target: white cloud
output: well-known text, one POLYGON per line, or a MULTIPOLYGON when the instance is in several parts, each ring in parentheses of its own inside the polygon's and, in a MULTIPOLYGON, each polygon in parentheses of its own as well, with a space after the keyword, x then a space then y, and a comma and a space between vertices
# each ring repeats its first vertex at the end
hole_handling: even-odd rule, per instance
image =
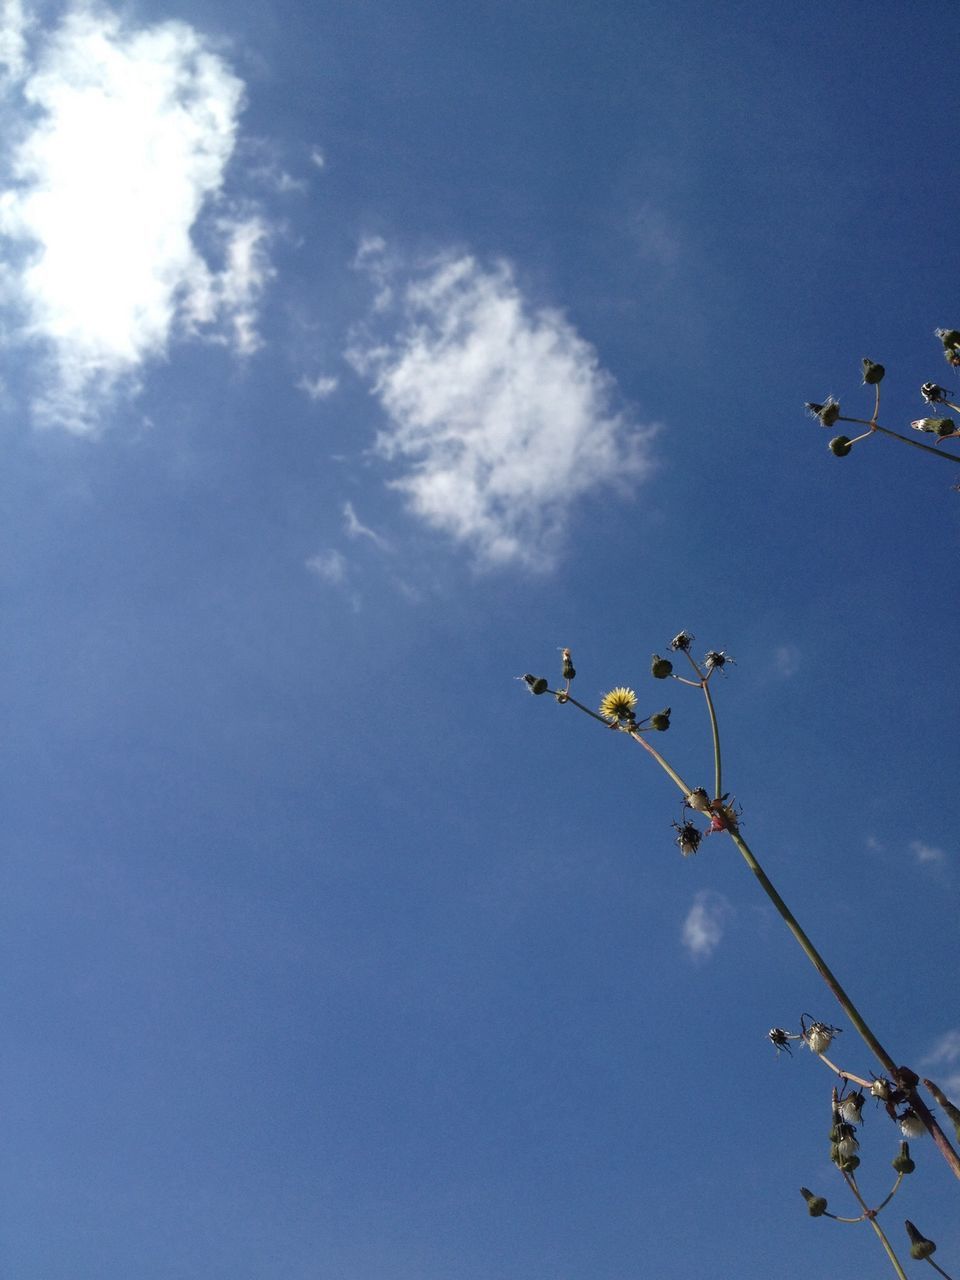
POLYGON ((921 1065, 928 1069, 939 1070, 942 1078, 936 1081, 955 1103, 960 1103, 960 1029, 952 1029, 944 1034, 935 1045, 930 1054, 923 1059, 921 1065))
POLYGON ((361 523, 356 514, 351 502, 347 501, 344 505, 343 510, 346 531, 349 536, 367 538, 382 550, 391 550, 388 541, 372 529, 361 523))
POLYGON ((23 74, 26 66, 26 34, 27 22, 21 0, 3 0, 0 4, 0 88, 5 82, 18 80, 23 74))
POLYGON ((49 363, 43 374, 47 390, 33 402, 37 418, 81 432, 95 429, 99 412, 122 383, 132 387, 144 361, 163 356, 174 335, 205 330, 247 355, 259 345, 255 324, 255 302, 270 273, 265 257, 266 223, 251 211, 231 211, 222 196, 226 168, 235 146, 244 86, 194 29, 180 21, 132 30, 107 11, 82 8, 70 13, 46 41, 21 90, 28 110, 17 123, 5 111, 7 131, 19 124, 10 167, 13 180, 0 195, 0 232, 21 247, 4 280, 5 300, 18 317, 20 335, 37 343, 49 363), (203 223, 201 214, 216 199, 218 217, 203 223), (201 235, 211 262, 201 253, 193 236, 201 235))
POLYGON ((315 147, 311 150, 310 157, 311 162, 319 169, 323 169, 327 163, 323 152, 317 147, 315 147))
POLYGON ((935 864, 944 862, 946 858, 945 852, 941 849, 918 840, 910 841, 909 849, 917 862, 923 864, 935 864))
POLYGON ((296 385, 301 390, 313 401, 318 401, 329 397, 338 387, 339 383, 336 377, 320 375, 313 379, 303 376, 296 385))
POLYGON ((306 567, 323 581, 331 585, 340 585, 345 582, 347 575, 347 563, 345 558, 339 551, 332 549, 319 552, 306 561, 306 567))
MULTIPOLYGON (((377 439, 377 451, 403 468, 394 486, 407 495, 410 509, 428 524, 473 549, 480 564, 490 566, 516 562, 546 568, 552 560, 572 502, 602 485, 625 493, 649 472, 649 429, 638 429, 614 406, 614 380, 600 367, 595 349, 555 310, 530 311, 507 264, 487 270, 468 255, 442 261, 405 290, 403 329, 388 345, 357 347, 349 354, 356 368, 369 376, 390 423, 377 439)), ((357 263, 377 262, 383 241, 365 241, 357 263)), ((374 265, 374 279, 381 285, 381 265, 374 265)))
POLYGON ((730 904, 724 896, 705 889, 697 893, 682 927, 682 942, 695 959, 708 959, 722 940, 725 921, 730 911, 730 904))

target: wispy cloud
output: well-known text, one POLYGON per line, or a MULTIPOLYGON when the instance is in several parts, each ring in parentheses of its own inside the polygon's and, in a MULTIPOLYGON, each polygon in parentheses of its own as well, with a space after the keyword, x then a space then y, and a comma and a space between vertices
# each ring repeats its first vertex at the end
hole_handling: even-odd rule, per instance
POLYGON ((722 940, 725 923, 731 911, 730 902, 722 895, 706 889, 697 893, 682 927, 682 942, 695 959, 709 959, 722 940))
POLYGON ((339 384, 336 377, 320 375, 312 379, 305 375, 296 384, 298 389, 303 391, 312 401, 319 401, 327 398, 336 391, 339 384))
POLYGON ((942 1087, 955 1103, 960 1104, 960 1027, 948 1031, 938 1040, 929 1054, 921 1061, 921 1065, 931 1073, 938 1072, 941 1078, 934 1081, 942 1087))
MULTIPOLYGON (((174 335, 203 332, 247 355, 257 348, 256 301, 270 274, 266 256, 267 225, 255 210, 230 206, 223 193, 226 170, 235 146, 244 85, 195 29, 179 21, 132 29, 107 10, 82 8, 72 11, 46 39, 25 77, 19 115, 12 100, 4 105, 2 123, 12 144, 5 189, 0 196, 0 233, 11 242, 3 293, 20 337, 36 347, 46 363, 33 407, 38 420, 82 432, 96 429, 99 414, 120 386, 134 387, 143 362, 163 356, 174 335)), ((7 1, 7 14, 19 12, 7 1)))
POLYGON ((789 678, 795 675, 800 669, 801 658, 799 649, 794 644, 783 644, 776 648, 773 656, 775 673, 784 678, 789 678))
POLYGON ((347 579, 347 562, 342 553, 334 549, 329 549, 318 552, 306 561, 306 567, 321 580, 330 585, 342 585, 347 579))
POLYGON ((390 544, 387 540, 375 531, 362 523, 357 516, 351 502, 347 501, 344 505, 343 510, 346 532, 350 537, 367 539, 382 550, 391 550, 390 544))
MULTIPOLYGON (((357 369, 369 376, 389 422, 376 441, 379 454, 399 465, 402 473, 393 485, 407 495, 411 511, 435 529, 472 548, 481 566, 517 563, 542 568, 551 564, 573 501, 600 486, 626 494, 649 473, 650 428, 639 428, 615 405, 616 389, 612 377, 601 368, 596 351, 557 310, 530 309, 506 263, 487 268, 468 255, 437 262, 403 292, 400 332, 384 344, 356 344, 350 356, 357 369)), ((384 246, 376 240, 364 243, 361 260, 373 263, 374 277, 385 293, 377 256, 384 246)))
POLYGON ((940 848, 918 840, 910 841, 909 849, 915 860, 921 864, 942 864, 946 859, 946 853, 940 848))

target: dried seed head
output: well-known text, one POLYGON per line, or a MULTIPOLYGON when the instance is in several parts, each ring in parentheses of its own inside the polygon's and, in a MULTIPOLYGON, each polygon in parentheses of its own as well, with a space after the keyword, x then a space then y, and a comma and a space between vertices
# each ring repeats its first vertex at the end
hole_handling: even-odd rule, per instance
POLYGON ((857 1092, 842 1099, 838 1104, 838 1110, 844 1121, 852 1125, 856 1125, 862 1122, 861 1112, 866 1096, 861 1092, 857 1092))
POLYGON ((808 402, 805 406, 812 416, 816 417, 824 427, 833 426, 840 416, 840 404, 831 396, 822 404, 808 402))
POLYGON ((821 1054, 826 1052, 838 1031, 838 1029, 818 1021, 814 1021, 805 1030, 804 1038, 807 1045, 814 1054, 821 1054))
POLYGON ((926 1131, 925 1127, 919 1116, 913 1108, 907 1107, 898 1117, 899 1127, 905 1139, 917 1139, 923 1136, 926 1131))
POLYGON ((689 651, 691 645, 695 637, 683 629, 681 632, 676 635, 670 643, 670 648, 675 651, 689 651))
POLYGON ((697 812, 706 813, 710 812, 710 802, 706 790, 702 787, 698 787, 686 797, 685 802, 686 806, 697 812))
POLYGON ((563 648, 561 652, 562 658, 562 676, 564 680, 573 680, 576 675, 576 671, 572 663, 571 652, 570 648, 563 648))
POLYGON ((890 1097, 891 1085, 889 1081, 883 1078, 879 1078, 875 1080, 870 1089, 871 1096, 880 1101, 888 1101, 890 1097))
POLYGON ((929 381, 922 384, 920 390, 924 401, 929 404, 942 402, 948 399, 948 392, 943 388, 934 382, 929 381))
POLYGON ((697 853, 702 839, 702 832, 691 822, 684 822, 683 824, 673 823, 674 828, 677 832, 676 842, 683 856, 687 857, 697 853))
POLYGON ((913 429, 922 432, 935 434, 940 437, 945 437, 956 433, 956 424, 951 418, 929 417, 913 420, 910 424, 913 429))
POLYGON ((704 661, 705 667, 709 670, 722 668, 728 663, 736 665, 734 658, 723 651, 711 651, 706 654, 704 661))

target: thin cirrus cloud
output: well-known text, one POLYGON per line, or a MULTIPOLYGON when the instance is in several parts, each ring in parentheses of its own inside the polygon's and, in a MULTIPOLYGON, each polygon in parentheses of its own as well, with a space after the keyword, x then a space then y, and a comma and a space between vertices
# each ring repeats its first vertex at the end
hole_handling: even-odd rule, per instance
POLYGON ((723 939, 725 922, 730 912, 730 905, 725 896, 705 889, 697 893, 683 924, 681 937, 683 944, 695 960, 708 960, 723 939))
POLYGON ((244 85, 197 31, 181 21, 134 29, 108 10, 84 8, 72 11, 40 43, 34 56, 13 38, 25 28, 20 5, 6 0, 6 57, 17 62, 20 92, 8 94, 1 111, 7 144, 0 206, 0 234, 8 241, 2 302, 12 319, 9 330, 33 349, 34 387, 28 389, 36 422, 91 433, 118 389, 134 389, 145 362, 164 356, 173 338, 202 335, 247 355, 258 347, 255 305, 271 273, 266 257, 267 223, 257 211, 224 200, 225 176, 237 139, 244 85))
POLYGON ((928 1055, 923 1059, 922 1064, 932 1074, 934 1070, 942 1076, 937 1082, 951 1095, 954 1102, 960 1104, 960 1029, 955 1028, 944 1033, 928 1055))
MULTIPOLYGON (((471 549, 481 567, 515 564, 549 568, 574 500, 605 485, 626 493, 649 473, 651 428, 638 426, 615 405, 616 388, 612 377, 601 367, 595 350, 558 310, 530 308, 507 264, 485 267, 468 254, 437 261, 400 293, 401 320, 397 332, 384 343, 355 343, 348 355, 355 368, 370 378, 388 422, 377 437, 376 451, 401 472, 391 483, 406 496, 411 511, 430 526, 471 549)), ((384 288, 381 242, 371 242, 373 249, 357 258, 379 287, 377 313, 396 296, 384 288)))

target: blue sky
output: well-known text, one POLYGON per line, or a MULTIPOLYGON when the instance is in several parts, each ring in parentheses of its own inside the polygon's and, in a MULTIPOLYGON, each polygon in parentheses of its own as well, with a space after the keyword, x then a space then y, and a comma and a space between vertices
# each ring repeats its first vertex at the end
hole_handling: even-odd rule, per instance
MULTIPOLYGON (((940 6, 567 3, 135 4, 114 8, 3 1, 0 418, 3 601, 2 1120, 3 1271, 18 1280, 552 1280, 884 1274, 872 1236, 805 1216, 801 1183, 847 1205, 826 1149, 831 1077, 808 1053, 776 1059, 766 1029, 842 1017, 723 836, 683 860, 672 842, 680 795, 630 742, 513 680, 527 670, 557 678, 561 645, 574 649, 577 696, 592 707, 615 684, 636 688, 642 715, 673 704, 673 727, 658 743, 684 775, 710 785, 709 733, 697 692, 652 681, 648 661, 682 626, 738 663, 716 681, 727 772, 751 845, 895 1056, 959 1091, 955 650, 958 499, 950 466, 880 438, 837 460, 802 404, 834 394, 857 417, 870 413, 860 357, 885 363, 883 422, 900 430, 923 412, 921 381, 957 387, 932 330, 959 324, 956 163, 948 77, 959 43, 940 6)), ((960 1266, 953 1180, 926 1140, 894 1209, 937 1239, 946 1270, 960 1266)), ((898 1135, 879 1111, 863 1131, 863 1186, 883 1196, 898 1135)), ((845 1027, 835 1055, 859 1073, 873 1066, 845 1027)))

